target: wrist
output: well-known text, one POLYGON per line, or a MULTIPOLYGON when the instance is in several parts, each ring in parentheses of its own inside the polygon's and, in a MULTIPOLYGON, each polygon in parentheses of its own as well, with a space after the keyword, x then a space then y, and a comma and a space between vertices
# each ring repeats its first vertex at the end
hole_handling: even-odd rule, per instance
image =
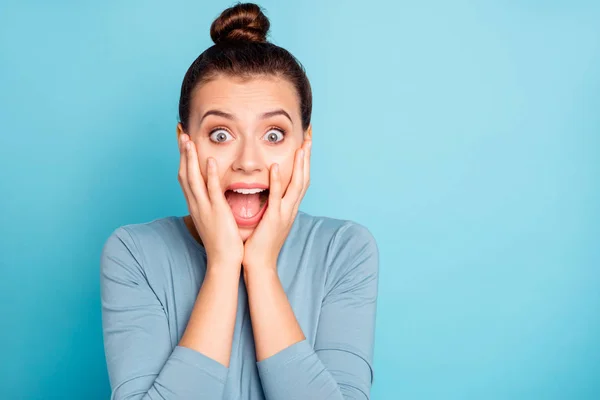
POLYGON ((207 268, 206 275, 225 276, 234 276, 238 278, 240 274, 242 266, 241 263, 236 262, 232 261, 225 261, 213 260, 207 259, 207 268))
POLYGON ((243 264, 243 275, 244 279, 247 284, 249 280, 255 281, 257 280, 262 281, 270 279, 279 279, 276 265, 253 267, 249 265, 243 264))

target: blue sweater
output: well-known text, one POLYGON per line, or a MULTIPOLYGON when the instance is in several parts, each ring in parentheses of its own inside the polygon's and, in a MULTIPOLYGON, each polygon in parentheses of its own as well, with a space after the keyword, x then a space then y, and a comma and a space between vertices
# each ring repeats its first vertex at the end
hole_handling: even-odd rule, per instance
POLYGON ((373 354, 379 254, 374 238, 366 228, 354 222, 310 215, 299 211, 278 258, 278 275, 306 339, 290 346, 257 363, 244 278, 240 276, 238 303, 230 363, 227 367, 197 351, 177 345, 185 329, 206 271, 206 251, 188 231, 182 216, 170 216, 145 223, 125 225, 112 232, 103 247, 101 259, 101 293, 104 346, 113 399, 225 399, 229 400, 256 399, 279 400, 368 399, 373 378, 373 354))

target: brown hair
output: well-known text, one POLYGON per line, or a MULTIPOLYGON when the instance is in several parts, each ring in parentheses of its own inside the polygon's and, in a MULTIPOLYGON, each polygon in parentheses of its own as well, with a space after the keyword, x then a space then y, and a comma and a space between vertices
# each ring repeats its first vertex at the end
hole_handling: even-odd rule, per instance
POLYGON ((197 57, 185 74, 182 85, 179 106, 179 118, 183 128, 187 131, 192 97, 194 89, 198 86, 218 76, 223 75, 248 79, 256 76, 267 75, 279 77, 286 79, 293 84, 298 94, 303 131, 307 129, 310 123, 312 108, 312 94, 310 85, 304 69, 300 62, 288 51, 265 40, 271 24, 258 5, 251 3, 239 3, 222 12, 218 18, 211 25, 210 34, 214 44, 197 57))

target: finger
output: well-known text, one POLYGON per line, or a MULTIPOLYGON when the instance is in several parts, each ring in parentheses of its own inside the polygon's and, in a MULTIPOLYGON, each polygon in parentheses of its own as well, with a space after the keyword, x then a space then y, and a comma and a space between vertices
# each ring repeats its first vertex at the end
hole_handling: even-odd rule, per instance
POLYGON ((180 160, 180 164, 178 174, 178 180, 181 186, 187 203, 189 208, 191 204, 189 200, 196 200, 189 198, 194 196, 191 193, 190 188, 188 183, 187 172, 187 153, 185 149, 185 145, 183 137, 183 134, 181 134, 179 142, 180 160))
POLYGON ((304 161, 304 150, 305 149, 301 148, 296 152, 296 156, 291 180, 286 191, 286 193, 282 201, 282 205, 289 209, 293 209, 298 201, 302 192, 304 179, 303 175, 304 161))
POLYGON ((310 137, 306 142, 305 152, 304 167, 304 184, 302 193, 301 197, 302 196, 303 198, 310 184, 310 164, 312 145, 312 140, 310 137))
POLYGON ((218 167, 217 163, 215 159, 210 156, 207 161, 207 181, 208 195, 212 204, 220 204, 224 200, 224 196, 220 185, 218 173, 218 167))
POLYGON ((279 165, 275 162, 271 167, 270 172, 269 193, 268 204, 268 208, 276 210, 280 210, 281 204, 281 200, 283 195, 279 172, 279 165))
POLYGON ((206 204, 208 200, 205 183, 199 168, 199 163, 195 143, 190 140, 186 140, 185 144, 186 148, 187 158, 188 184, 193 195, 196 201, 201 204, 206 204))

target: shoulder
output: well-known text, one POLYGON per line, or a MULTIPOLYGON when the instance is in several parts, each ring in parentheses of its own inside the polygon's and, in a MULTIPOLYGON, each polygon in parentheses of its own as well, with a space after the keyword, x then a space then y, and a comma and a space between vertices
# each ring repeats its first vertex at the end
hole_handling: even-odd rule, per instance
POLYGON ((331 246, 339 249, 350 246, 366 246, 373 250, 377 251, 377 245, 375 237, 367 227, 355 221, 322 216, 315 216, 304 212, 298 211, 298 222, 297 229, 307 236, 317 236, 320 241, 327 241, 331 246))
POLYGON ((168 240, 170 235, 174 232, 175 226, 175 217, 163 217, 148 222, 128 224, 120 226, 113 230, 104 244, 104 249, 110 248, 120 242, 132 251, 140 252, 142 248, 151 248, 168 240))
POLYGON ((302 232, 300 236, 306 238, 307 242, 321 250, 323 254, 326 267, 331 274, 338 275, 343 275, 353 270, 361 270, 368 273, 377 274, 379 263, 379 251, 376 239, 370 230, 365 226, 355 221, 321 216, 316 216, 303 212, 298 212, 298 230, 302 232))
POLYGON ((113 230, 105 241, 102 249, 101 262, 101 266, 104 271, 111 268, 126 269, 144 274, 143 271, 144 267, 150 264, 147 260, 155 258, 167 249, 172 248, 173 243, 181 242, 180 235, 177 224, 176 217, 164 217, 147 222, 122 225, 113 230))

